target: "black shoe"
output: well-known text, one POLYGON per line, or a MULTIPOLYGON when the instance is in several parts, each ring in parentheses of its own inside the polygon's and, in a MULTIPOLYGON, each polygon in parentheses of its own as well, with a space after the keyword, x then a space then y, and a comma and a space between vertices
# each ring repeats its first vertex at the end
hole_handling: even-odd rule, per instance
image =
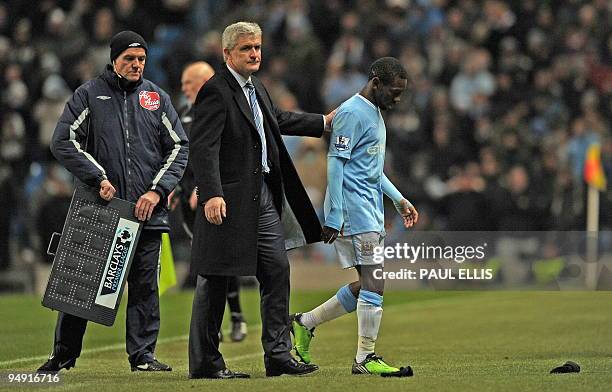
POLYGON ((75 358, 67 360, 62 360, 56 357, 50 357, 43 365, 38 368, 37 373, 56 373, 63 369, 67 370, 75 366, 76 360, 75 358))
POLYGON ((153 359, 153 361, 139 364, 131 366, 131 370, 132 372, 137 371, 172 371, 172 368, 170 366, 160 362, 156 359, 153 359))
POLYGON ((189 379, 227 379, 246 378, 250 378, 250 375, 246 373, 234 372, 226 368, 213 373, 201 376, 189 375, 189 379))
POLYGON ((266 376, 269 377, 279 376, 283 374, 294 375, 303 375, 311 373, 319 369, 318 365, 311 364, 307 364, 299 362, 293 358, 281 364, 273 364, 269 365, 266 369, 266 376))
POLYGON ((245 339, 247 334, 247 323, 240 319, 237 320, 233 320, 230 335, 231 340, 234 342, 239 342, 245 339))

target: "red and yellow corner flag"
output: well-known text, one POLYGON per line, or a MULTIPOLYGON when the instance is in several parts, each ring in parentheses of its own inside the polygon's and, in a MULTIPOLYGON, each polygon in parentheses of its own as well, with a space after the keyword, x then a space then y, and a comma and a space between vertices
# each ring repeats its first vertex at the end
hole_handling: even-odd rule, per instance
POLYGON ((169 233, 162 233, 162 243, 160 255, 160 264, 159 287, 159 296, 163 295, 165 291, 177 284, 177 280, 174 265, 174 260, 171 247, 169 233))
POLYGON ((601 191, 606 190, 606 180, 601 161, 601 147, 599 143, 591 143, 587 149, 584 166, 584 178, 586 183, 601 191))

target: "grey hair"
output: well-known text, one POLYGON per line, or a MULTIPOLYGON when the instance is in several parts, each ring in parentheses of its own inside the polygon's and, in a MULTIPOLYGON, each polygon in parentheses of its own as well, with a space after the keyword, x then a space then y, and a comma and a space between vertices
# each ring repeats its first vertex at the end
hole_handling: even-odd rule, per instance
MULTIPOLYGON (((223 49, 231 50, 235 47, 240 36, 245 35, 251 35, 260 36, 262 35, 262 31, 260 27, 257 23, 240 21, 242 22, 237 22, 226 27, 222 35, 222 45, 223 49)), ((225 54, 224 57, 225 60, 225 54)))

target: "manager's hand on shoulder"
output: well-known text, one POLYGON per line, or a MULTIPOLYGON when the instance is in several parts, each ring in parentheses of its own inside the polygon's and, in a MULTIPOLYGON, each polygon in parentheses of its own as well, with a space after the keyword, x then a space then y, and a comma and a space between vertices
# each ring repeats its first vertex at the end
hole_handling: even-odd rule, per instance
POLYGON ((338 109, 334 109, 333 111, 323 117, 325 117, 325 131, 327 132, 331 132, 332 128, 333 118, 335 117, 337 110, 338 109))
POLYGON ((149 220, 152 214, 155 207, 160 201, 160 196, 157 192, 153 191, 148 191, 139 198, 136 205, 134 213, 138 220, 143 221, 149 220))
POLYGON ((204 208, 204 214, 207 221, 211 223, 216 225, 220 225, 223 221, 226 216, 226 204, 223 197, 213 197, 206 201, 204 208))
POLYGON ((100 187, 99 194, 101 198, 107 201, 109 201, 113 198, 115 193, 116 193, 116 190, 112 184, 107 180, 102 180, 100 183, 100 187))

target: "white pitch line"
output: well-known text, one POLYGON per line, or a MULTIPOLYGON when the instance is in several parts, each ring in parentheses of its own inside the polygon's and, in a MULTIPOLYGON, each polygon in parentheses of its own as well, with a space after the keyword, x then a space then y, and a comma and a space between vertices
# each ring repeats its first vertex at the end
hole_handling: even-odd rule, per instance
MULTIPOLYGON (((83 350, 81 354, 89 354, 110 351, 125 348, 125 343, 115 344, 88 349, 83 350)), ((27 362, 42 361, 48 359, 48 355, 41 356, 21 358, 5 361, 0 362, 0 366, 4 366, 27 362)), ((160 339, 158 339, 158 344, 169 343, 177 341, 187 340, 189 335, 180 335, 182 336, 177 336, 160 339)))
MULTIPOLYGON (((257 353, 253 353, 241 355, 239 356, 226 358, 225 360, 230 361, 238 361, 255 357, 262 356, 264 352, 259 352, 257 353)), ((65 382, 62 386, 62 390, 64 391, 77 389, 81 389, 88 383, 84 382, 79 382, 75 384, 70 384, 66 385, 65 382)), ((178 337, 168 338, 164 341, 166 342, 174 340, 181 340, 177 339, 185 336, 176 336, 178 337)), ((111 346, 107 346, 105 347, 119 346, 117 345, 113 345, 111 346)), ((94 349, 87 351, 92 353, 94 349)), ((199 381, 197 380, 191 380, 191 379, 187 381, 199 381)), ((43 357, 44 360, 48 357, 43 357)), ((120 346, 123 347, 123 345, 120 346)))
MULTIPOLYGON (((29 357, 15 359, 6 361, 0 361, 0 367, 8 366, 21 363, 36 362, 44 361, 48 359, 48 355, 43 356, 29 357)), ((82 355, 104 352, 121 349, 125 347, 125 343, 120 343, 82 350, 82 355)), ((188 340, 188 335, 182 335, 166 338, 158 339, 157 344, 162 344, 188 340)), ((226 360, 240 360, 250 358, 255 356, 262 355, 262 352, 247 354, 229 358, 226 360)), ((249 329, 253 331, 259 330, 261 326, 257 325, 249 329)))
MULTIPOLYGON (((21 358, 5 361, 0 361, 0 367, 22 363, 43 361, 48 359, 48 355, 42 356, 21 358)), ((117 344, 103 346, 95 348, 82 350, 82 354, 87 354, 103 352, 125 348, 125 343, 119 343, 117 344)), ((185 340, 188 340, 188 335, 181 335, 167 338, 158 339, 157 344, 162 344, 185 340)), ((238 360, 250 358, 254 356, 260 355, 263 353, 252 353, 226 359, 228 360, 238 360)), ((252 327, 252 330, 261 330, 261 324, 257 324, 252 327)), ((387 306, 388 308, 406 304, 395 304, 387 306)), ((435 300, 428 300, 425 302, 435 302, 435 300)), ((410 305, 415 305, 414 303, 410 305)), ((251 330, 250 325, 249 328, 251 330)))

